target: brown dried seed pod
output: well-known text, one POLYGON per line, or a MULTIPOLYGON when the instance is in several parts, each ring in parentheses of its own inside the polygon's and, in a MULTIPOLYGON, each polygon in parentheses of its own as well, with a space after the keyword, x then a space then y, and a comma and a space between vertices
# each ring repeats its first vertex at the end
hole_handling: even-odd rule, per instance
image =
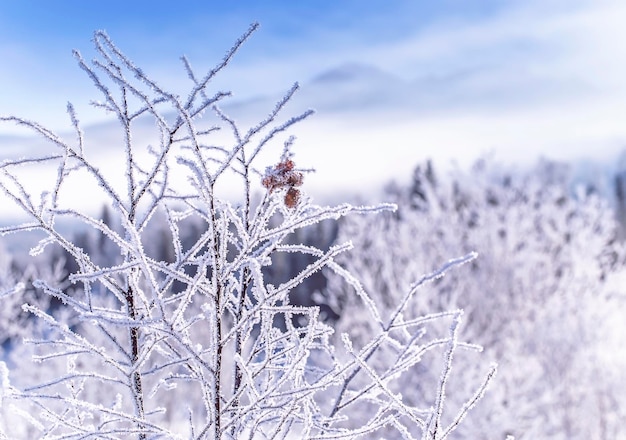
POLYGON ((293 208, 297 205, 300 200, 300 191, 294 187, 290 187, 286 194, 285 195, 284 201, 285 205, 289 208, 293 208))
POLYGON ((262 181, 262 185, 270 191, 270 193, 274 191, 274 190, 283 186, 284 186, 284 184, 279 176, 271 175, 270 176, 266 176, 262 181))
POLYGON ((291 172, 287 177, 287 183, 291 186, 301 186, 303 182, 303 177, 302 173, 296 172, 291 172))
POLYGON ((267 176, 262 179, 262 184, 263 186, 271 191, 272 190, 274 185, 273 182, 273 176, 267 176))
POLYGON ((289 159, 287 159, 282 162, 276 165, 275 170, 281 172, 285 172, 293 170, 293 169, 295 165, 293 161, 289 159))
POLYGON ((303 174, 294 170, 295 164, 292 160, 287 159, 274 166, 273 170, 264 177, 261 182, 264 187, 268 189, 270 193, 277 189, 285 187, 291 187, 303 185, 303 174))

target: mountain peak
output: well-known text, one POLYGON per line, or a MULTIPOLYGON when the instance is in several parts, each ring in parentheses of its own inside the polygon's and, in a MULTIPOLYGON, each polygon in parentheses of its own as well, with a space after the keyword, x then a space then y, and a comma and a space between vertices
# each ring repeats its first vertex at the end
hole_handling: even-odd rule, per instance
POLYGON ((394 82, 398 79, 391 74, 373 65, 364 63, 348 62, 332 68, 321 73, 314 77, 311 82, 318 84, 341 83, 370 81, 383 82, 394 82))

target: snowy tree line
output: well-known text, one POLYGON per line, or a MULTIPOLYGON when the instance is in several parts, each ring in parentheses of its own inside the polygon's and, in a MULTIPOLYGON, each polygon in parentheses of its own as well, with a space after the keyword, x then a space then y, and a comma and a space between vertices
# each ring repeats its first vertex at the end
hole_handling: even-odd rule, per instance
MULTIPOLYGON (((340 230, 338 240, 351 236, 356 249, 342 261, 352 271, 363 274, 363 282, 381 309, 390 309, 402 299, 396 292, 454 249, 461 252, 474 249, 480 256, 467 267, 446 275, 417 299, 413 313, 461 308, 465 311, 464 335, 485 348, 484 354, 499 361, 499 373, 476 413, 460 430, 463 438, 502 438, 508 434, 520 438, 589 438, 608 439, 624 437, 623 421, 626 413, 623 337, 620 320, 624 312, 624 247, 614 204, 592 184, 574 184, 569 166, 544 160, 528 171, 511 170, 482 159, 469 171, 438 175, 429 162, 417 168, 410 187, 389 186, 388 194, 400 206, 396 212, 366 219, 346 219, 340 230)), ((341 311, 338 333, 346 326, 359 325, 364 336, 371 331, 370 322, 353 311, 359 302, 331 278, 329 288, 341 311)), ((457 360, 464 378, 448 394, 448 400, 463 399, 463 387, 474 375, 473 362, 457 360)), ((413 378, 414 389, 421 389, 431 368, 413 378)))

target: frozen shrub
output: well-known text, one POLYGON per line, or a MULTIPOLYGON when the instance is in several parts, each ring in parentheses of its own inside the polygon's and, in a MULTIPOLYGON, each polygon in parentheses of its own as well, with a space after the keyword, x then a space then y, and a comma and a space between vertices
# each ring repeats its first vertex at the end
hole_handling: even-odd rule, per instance
MULTIPOLYGON (((71 142, 32 121, 10 116, 0 120, 25 126, 49 141, 52 152, 36 157, 3 162, 0 189, 30 217, 26 224, 2 229, 4 234, 38 229, 46 234, 32 253, 47 252, 47 247, 60 246, 77 267, 69 276, 73 289, 40 280, 34 285, 65 305, 55 315, 31 303, 23 307, 50 327, 35 343, 42 379, 21 387, 3 386, 3 402, 29 426, 28 434, 13 434, 14 424, 2 425, 8 436, 75 439, 160 438, 353 438, 375 434, 381 429, 391 429, 404 438, 442 439, 448 437, 484 391, 493 369, 449 420, 442 419, 448 380, 455 353, 461 348, 476 348, 459 340, 460 310, 410 318, 403 315, 403 303, 390 318, 381 316, 354 276, 335 261, 338 256, 351 248, 349 241, 322 249, 288 240, 301 229, 348 215, 393 210, 395 205, 318 207, 306 195, 306 173, 297 167, 291 149, 293 139, 283 133, 313 112, 282 119, 282 110, 298 87, 292 87, 263 120, 248 128, 243 128, 219 106, 231 94, 208 91, 212 78, 222 71, 240 46, 256 28, 255 24, 227 53, 222 62, 202 77, 183 59, 191 87, 184 97, 166 90, 130 61, 103 32, 95 32, 94 41, 98 57, 89 64, 77 51, 74 55, 103 98, 93 104, 117 117, 120 148, 112 144, 106 155, 124 165, 106 173, 84 135, 72 105, 67 106, 76 136, 71 142), (321 322, 319 307, 295 307, 290 301, 289 293, 321 268, 329 268, 353 286, 377 327, 370 341, 354 346, 347 334, 337 349, 329 343, 333 329, 321 322), (403 373, 419 366, 423 355, 436 352, 441 359, 436 387, 428 400, 407 402, 399 391, 403 373), (293 277, 275 286, 266 282, 262 270, 281 254, 311 256, 313 261, 293 277), (95 183, 91 197, 101 197, 112 212, 104 222, 63 197, 71 185, 95 183), (19 170, 42 166, 58 170, 48 190, 36 199, 19 170), (58 227, 67 218, 98 234, 99 247, 85 245, 95 238, 91 232, 76 241, 58 227), (423 340, 423 323, 444 319, 446 330, 436 340, 423 340), (185 240, 185 226, 203 224, 202 232, 193 243, 185 240), (241 196, 235 201, 220 194, 221 185, 238 186, 241 196), (146 146, 136 130, 151 127, 154 144, 146 146), (261 153, 282 141, 282 152, 268 161, 261 153), (84 249, 107 249, 106 257, 91 254, 84 249), (167 232, 154 223, 164 217, 167 232)), ((420 281, 436 278, 452 266, 472 260, 471 253, 420 281)), ((25 361, 10 373, 15 376, 28 366, 25 361)), ((405 296, 407 303, 414 296, 419 282, 405 296)))

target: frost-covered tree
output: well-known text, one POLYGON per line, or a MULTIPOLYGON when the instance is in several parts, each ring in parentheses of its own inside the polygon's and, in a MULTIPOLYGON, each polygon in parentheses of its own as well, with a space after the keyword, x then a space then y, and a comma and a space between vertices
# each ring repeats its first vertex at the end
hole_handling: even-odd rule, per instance
MULTIPOLYGON (((530 171, 512 172, 483 159, 469 173, 458 170, 447 176, 436 175, 430 163, 417 168, 410 187, 389 186, 389 195, 401 207, 395 212, 369 218, 350 218, 340 222, 339 241, 351 236, 356 249, 340 261, 349 270, 362 275, 361 280, 378 306, 390 310, 404 300, 401 293, 418 275, 433 269, 433 263, 454 252, 478 251, 480 257, 467 266, 440 279, 414 300, 407 314, 461 308, 465 310, 464 333, 469 340, 484 346, 489 356, 499 360, 500 371, 491 391, 476 411, 481 415, 470 419, 458 432, 464 439, 501 438, 510 433, 519 439, 552 438, 618 438, 625 435, 621 422, 626 408, 623 367, 617 353, 619 346, 615 337, 615 318, 623 312, 624 251, 617 239, 617 227, 611 207, 597 193, 571 189, 567 166, 543 161, 530 171)), ((360 326, 364 340, 375 331, 370 321, 354 311, 361 305, 334 277, 329 284, 341 317, 338 330, 360 326)), ((459 358, 456 363, 460 385, 447 394, 451 405, 460 405, 467 395, 462 385, 472 381, 475 363, 459 358)), ((432 368, 413 370, 407 379, 417 391, 433 385, 432 368)))
POLYGON ((88 63, 77 51, 74 55, 103 98, 93 104, 117 118, 119 143, 110 145, 106 155, 122 164, 111 171, 100 167, 99 156, 83 133, 72 105, 67 108, 76 135, 70 141, 37 123, 13 116, 0 118, 30 129, 50 142, 52 151, 37 157, 6 160, 0 166, 0 189, 30 218, 26 223, 1 229, 2 234, 39 230, 46 235, 31 251, 33 255, 62 250, 74 264, 68 288, 40 279, 35 286, 64 305, 54 312, 28 303, 24 308, 50 327, 32 342, 39 362, 37 383, 24 384, 19 375, 30 367, 25 360, 10 372, 1 364, 1 393, 4 421, 1 433, 12 438, 80 439, 233 438, 353 438, 378 435, 381 429, 392 429, 398 438, 447 439, 483 393, 494 369, 468 393, 464 406, 444 414, 453 358, 459 349, 476 348, 459 340, 460 311, 408 316, 404 310, 422 283, 440 277, 450 267, 470 261, 474 254, 451 261, 410 288, 391 316, 379 312, 354 275, 335 262, 337 257, 352 247, 349 241, 321 249, 297 241, 298 230, 351 214, 394 210, 394 205, 318 207, 305 195, 306 172, 296 167, 291 150, 293 139, 284 132, 313 112, 283 119, 281 112, 298 88, 295 84, 262 121, 244 128, 219 107, 230 93, 208 91, 212 78, 223 70, 239 47, 257 27, 253 25, 214 69, 199 77, 184 57, 183 62, 191 86, 183 96, 166 90, 126 57, 103 31, 94 35, 97 58, 88 63), (322 268, 330 269, 355 288, 375 326, 370 340, 354 344, 347 333, 336 348, 329 343, 333 329, 322 322, 318 306, 293 306, 289 293, 322 268), (428 399, 404 398, 401 378, 429 355, 440 357, 437 382, 428 399), (64 197, 72 185, 96 184, 90 197, 101 197, 110 211, 103 221, 64 197), (309 262, 300 272, 278 284, 267 283, 263 273, 278 257, 305 254, 309 262), (31 167, 55 168, 57 172, 44 193, 36 197, 23 171, 31 167), (445 330, 435 339, 424 338, 424 326, 440 320, 445 330), (237 201, 222 195, 224 186, 240 188, 237 201), (61 226, 68 218, 83 234, 68 234, 61 226), (186 227, 199 227, 201 233, 189 242, 186 227), (148 126, 153 131, 148 142, 142 136, 148 126), (7 413, 22 420, 9 423, 7 413), (108 249, 102 256, 89 249, 108 249), (272 160, 261 153, 275 151, 272 160))

